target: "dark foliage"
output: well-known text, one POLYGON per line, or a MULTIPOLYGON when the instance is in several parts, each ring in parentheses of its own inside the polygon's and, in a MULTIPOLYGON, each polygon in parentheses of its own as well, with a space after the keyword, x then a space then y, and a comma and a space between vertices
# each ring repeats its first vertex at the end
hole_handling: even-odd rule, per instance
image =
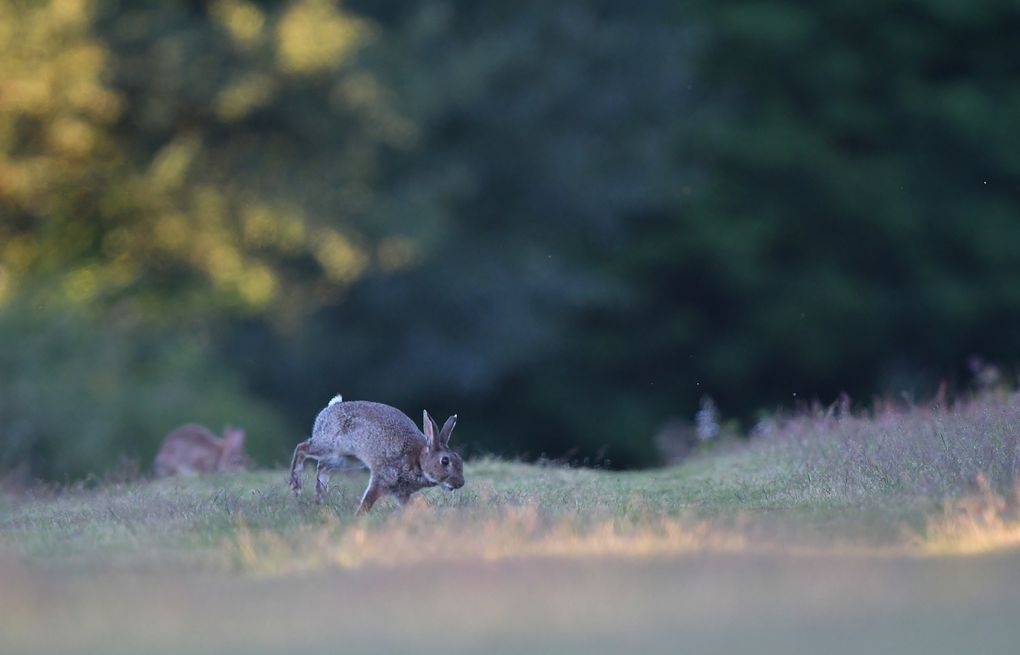
POLYGON ((637 466, 656 462, 653 433, 674 416, 692 416, 701 397, 710 393, 725 415, 747 417, 800 398, 929 391, 975 352, 1000 363, 1016 362, 1020 300, 1020 160, 1020 69, 1015 56, 1020 4, 1001 0, 965 6, 949 0, 888 6, 875 1, 777 2, 334 2, 326 0, 129 3, 101 0, 66 10, 47 2, 0 7, 0 20, 19 27, 0 38, 7 73, 0 88, 0 298, 7 314, 28 291, 55 316, 77 316, 91 326, 130 325, 126 340, 153 333, 198 344, 210 368, 229 371, 236 393, 287 419, 262 459, 281 459, 332 394, 386 401, 408 411, 460 412, 463 438, 479 449, 637 466))

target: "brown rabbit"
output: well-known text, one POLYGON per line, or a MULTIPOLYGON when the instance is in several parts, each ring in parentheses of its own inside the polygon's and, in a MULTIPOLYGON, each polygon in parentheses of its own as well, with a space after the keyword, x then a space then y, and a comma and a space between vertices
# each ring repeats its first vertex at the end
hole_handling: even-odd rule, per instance
POLYGON ((206 473, 237 471, 251 468, 251 460, 244 452, 245 433, 243 429, 230 426, 225 427, 223 438, 218 437, 207 428, 196 424, 186 424, 175 429, 166 436, 155 459, 154 469, 157 477, 206 473))
POLYGON ((440 485, 450 491, 464 486, 462 458, 447 446, 456 422, 456 415, 449 417, 441 430, 427 412, 423 412, 423 431, 419 431, 411 419, 395 408, 384 404, 362 401, 343 402, 338 395, 316 417, 311 438, 297 445, 293 456, 290 483, 295 494, 300 494, 302 467, 306 458, 318 460, 316 498, 320 502, 327 490, 329 470, 348 466, 349 458, 357 458, 370 469, 370 479, 358 509, 357 514, 366 513, 382 495, 391 494, 403 506, 413 493, 425 487, 440 485))

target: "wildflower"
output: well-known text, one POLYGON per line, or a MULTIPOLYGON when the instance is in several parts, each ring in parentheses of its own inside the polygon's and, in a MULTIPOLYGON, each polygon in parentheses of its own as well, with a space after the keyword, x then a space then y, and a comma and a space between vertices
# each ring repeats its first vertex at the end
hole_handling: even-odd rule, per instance
POLYGON ((706 441, 714 438, 719 435, 720 429, 718 418, 718 413, 713 400, 708 396, 703 396, 700 402, 700 408, 695 417, 696 431, 699 440, 706 441))

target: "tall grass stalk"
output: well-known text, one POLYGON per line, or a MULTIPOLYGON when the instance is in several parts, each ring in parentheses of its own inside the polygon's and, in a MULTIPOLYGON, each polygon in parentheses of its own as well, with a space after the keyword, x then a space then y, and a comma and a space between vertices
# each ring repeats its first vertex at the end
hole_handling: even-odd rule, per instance
POLYGON ((878 495, 923 496, 938 500, 974 493, 978 488, 978 479, 984 479, 991 490, 1001 494, 1008 492, 1020 475, 1020 393, 995 392, 981 395, 952 405, 910 406, 882 405, 873 412, 853 412, 846 401, 828 409, 779 420, 753 439, 753 447, 769 456, 784 460, 797 471, 800 478, 833 494, 862 499, 878 495))

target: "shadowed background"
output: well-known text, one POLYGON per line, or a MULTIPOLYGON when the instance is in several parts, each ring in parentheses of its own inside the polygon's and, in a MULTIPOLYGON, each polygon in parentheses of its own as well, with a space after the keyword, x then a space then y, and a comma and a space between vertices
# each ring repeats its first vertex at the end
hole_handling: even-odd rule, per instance
POLYGON ((61 481, 101 473, 123 461, 149 462, 163 434, 183 421, 246 426, 254 455, 263 465, 283 461, 331 395, 385 401, 410 413, 461 414, 460 443, 470 451, 573 458, 627 467, 661 462, 654 434, 675 417, 690 418, 705 394, 727 415, 745 420, 801 399, 930 393, 942 378, 962 385, 969 355, 1008 365, 1017 361, 1020 294, 1020 63, 1015 56, 1020 1, 828 2, 475 2, 179 0, 146 5, 109 0, 0 3, 0 469, 61 481))

